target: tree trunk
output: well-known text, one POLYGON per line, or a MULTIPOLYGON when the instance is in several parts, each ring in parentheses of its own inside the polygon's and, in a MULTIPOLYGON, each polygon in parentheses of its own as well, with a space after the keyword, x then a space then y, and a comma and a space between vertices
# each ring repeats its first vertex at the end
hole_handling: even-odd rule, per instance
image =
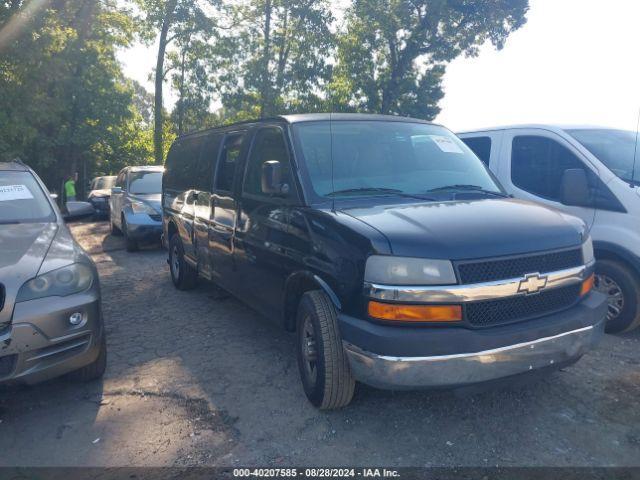
POLYGON ((265 13, 264 36, 263 66, 260 116, 263 118, 269 114, 268 110, 270 107, 270 93, 269 64, 270 56, 271 24, 272 4, 271 0, 265 0, 265 13))
POLYGON ((185 61, 187 45, 182 48, 181 65, 181 70, 179 96, 177 114, 178 112, 178 135, 182 135, 184 128, 184 106, 185 84, 185 61))
POLYGON ((163 129, 164 120, 163 109, 163 93, 164 65, 166 49, 168 43, 167 39, 177 2, 177 0, 171 0, 167 5, 160 33, 158 55, 155 76, 155 96, 154 119, 154 155, 156 164, 162 165, 164 160, 163 129))

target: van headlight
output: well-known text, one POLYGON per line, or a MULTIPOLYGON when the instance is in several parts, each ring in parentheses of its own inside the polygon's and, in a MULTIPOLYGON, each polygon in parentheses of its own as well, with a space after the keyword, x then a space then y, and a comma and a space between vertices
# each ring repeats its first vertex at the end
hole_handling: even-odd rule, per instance
POLYGON ((419 258, 388 256, 370 256, 366 262, 364 282, 378 284, 401 285, 452 285, 457 283, 452 263, 447 260, 435 260, 419 258))
POLYGON ((62 297, 81 292, 88 289, 92 285, 93 279, 93 273, 91 268, 86 265, 79 263, 75 263, 70 265, 47 273, 36 277, 22 285, 18 293, 16 300, 17 303, 45 297, 58 296, 62 297))
POLYGON ((131 203, 131 207, 134 214, 139 214, 156 215, 158 212, 153 208, 149 205, 143 202, 136 201, 131 203))
POLYGON ((584 264, 587 265, 595 261, 594 249, 592 239, 590 235, 582 246, 582 252, 584 264))

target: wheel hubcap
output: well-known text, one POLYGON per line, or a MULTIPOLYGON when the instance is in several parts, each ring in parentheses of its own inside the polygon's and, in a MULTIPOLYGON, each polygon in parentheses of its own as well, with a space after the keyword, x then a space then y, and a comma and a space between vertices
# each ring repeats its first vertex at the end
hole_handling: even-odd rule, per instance
POLYGON ((305 372, 308 379, 311 383, 315 384, 317 379, 317 351, 316 346, 315 333, 312 322, 310 317, 307 317, 304 322, 302 337, 302 356, 303 356, 305 372))
POLYGON ((180 266, 179 262, 178 251, 177 246, 174 246, 172 250, 172 257, 171 266, 174 277, 176 280, 179 276, 180 266))
POLYGON ((595 289, 600 292, 606 295, 608 299, 608 309, 607 320, 612 320, 618 317, 624 309, 624 296, 621 288, 613 279, 605 275, 596 275, 595 280, 595 289))

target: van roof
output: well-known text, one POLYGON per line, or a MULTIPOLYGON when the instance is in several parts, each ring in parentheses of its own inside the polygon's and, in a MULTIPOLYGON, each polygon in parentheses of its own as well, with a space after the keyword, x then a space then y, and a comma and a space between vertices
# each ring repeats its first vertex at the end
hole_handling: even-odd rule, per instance
POLYGON ((578 130, 594 129, 607 130, 614 130, 617 128, 604 126, 579 124, 571 125, 573 124, 517 124, 513 125, 508 125, 466 130, 455 132, 460 135, 484 132, 492 132, 504 130, 519 129, 541 129, 553 131, 578 130))
POLYGON ((376 121, 399 122, 413 123, 434 124, 433 122, 415 118, 392 115, 353 113, 309 113, 305 114, 299 114, 283 115, 261 119, 249 120, 211 128, 196 131, 181 135, 179 138, 183 138, 221 129, 227 129, 243 125, 278 122, 289 124, 293 124, 306 122, 325 121, 331 120, 336 121, 376 121))

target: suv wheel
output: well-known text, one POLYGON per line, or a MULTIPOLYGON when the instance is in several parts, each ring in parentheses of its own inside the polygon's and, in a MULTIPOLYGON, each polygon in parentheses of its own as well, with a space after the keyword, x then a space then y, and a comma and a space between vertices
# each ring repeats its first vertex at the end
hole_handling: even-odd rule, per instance
POLYGON ((135 252, 139 250, 139 246, 138 241, 130 237, 125 219, 123 215, 122 220, 122 231, 124 236, 126 249, 129 252, 135 252))
POLYGON ((348 359, 344 351, 337 323, 337 318, 334 306, 324 292, 318 290, 305 293, 300 302, 297 314, 297 357, 302 382, 305 393, 312 404, 321 409, 336 409, 348 405, 352 399, 355 387, 355 382, 351 373, 348 359))
POLYGON ((608 309, 606 329, 607 333, 617 333, 632 330, 640 324, 640 292, 638 278, 624 264, 613 260, 601 260, 596 263, 595 289, 608 297, 608 309))
POLYGON ((179 234, 175 233, 171 238, 169 245, 169 263, 172 281, 175 287, 180 290, 186 290, 193 289, 197 283, 197 271, 190 266, 184 259, 184 249, 179 234))
POLYGON ((68 378, 73 381, 86 382, 96 380, 102 377, 106 369, 107 359, 107 354, 106 335, 103 333, 98 357, 94 362, 80 369, 68 374, 68 378))

